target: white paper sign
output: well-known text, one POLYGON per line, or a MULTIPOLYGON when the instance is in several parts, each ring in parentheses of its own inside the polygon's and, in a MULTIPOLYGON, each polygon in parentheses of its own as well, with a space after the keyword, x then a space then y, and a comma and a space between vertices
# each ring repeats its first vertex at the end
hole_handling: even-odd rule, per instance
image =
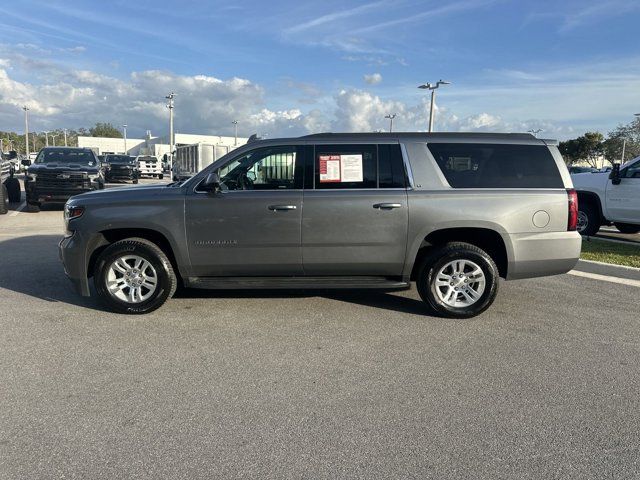
POLYGON ((340 166, 341 162, 339 155, 321 155, 319 158, 319 164, 320 182, 340 182, 341 178, 341 170, 340 166))
POLYGON ((341 173, 340 171, 341 182, 363 182, 363 158, 362 154, 354 154, 352 155, 341 155, 340 161, 341 173))

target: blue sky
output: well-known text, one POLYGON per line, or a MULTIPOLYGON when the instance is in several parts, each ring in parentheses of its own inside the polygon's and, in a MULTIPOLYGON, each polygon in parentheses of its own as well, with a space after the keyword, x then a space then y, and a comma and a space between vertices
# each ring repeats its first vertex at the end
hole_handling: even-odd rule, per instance
POLYGON ((389 127, 383 115, 397 112, 396 126, 403 130, 425 130, 427 118, 427 98, 417 85, 442 78, 453 82, 438 92, 436 130, 524 131, 541 127, 549 137, 566 138, 594 129, 606 132, 640 112, 640 43, 637 31, 640 20, 640 0, 527 1, 488 0, 339 2, 269 1, 224 2, 120 1, 109 2, 2 0, 0 4, 0 130, 22 129, 21 105, 29 104, 34 129, 86 127, 98 121, 129 124, 130 135, 140 135, 148 128, 155 134, 165 134, 168 113, 162 97, 171 90, 176 92, 176 128, 181 132, 229 134, 237 117, 241 134, 294 135, 318 131, 365 131, 389 127))

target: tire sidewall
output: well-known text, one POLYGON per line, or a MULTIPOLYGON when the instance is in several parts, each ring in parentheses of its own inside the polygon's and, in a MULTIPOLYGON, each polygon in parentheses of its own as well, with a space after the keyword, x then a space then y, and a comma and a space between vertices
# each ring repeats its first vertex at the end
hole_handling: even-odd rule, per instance
POLYGON ((475 316, 486 310, 493 302, 497 294, 499 275, 495 264, 487 254, 468 249, 461 248, 446 250, 440 255, 425 263, 419 273, 421 281, 417 282, 420 296, 438 313, 447 317, 460 318, 467 318, 475 316), (472 305, 465 307, 452 307, 443 302, 439 297, 436 291, 435 279, 439 271, 448 263, 455 260, 467 260, 476 263, 482 270, 485 276, 486 286, 481 298, 472 305))
POLYGON ((0 214, 6 214, 8 211, 9 201, 7 188, 6 188, 5 184, 1 183, 0 184, 0 214))
POLYGON ((582 213, 586 216, 587 220, 587 226, 581 231, 578 232, 584 236, 592 236, 596 234, 600 228, 597 216, 597 212, 591 204, 586 203, 583 205, 579 204, 578 208, 579 214, 582 213))
POLYGON ((135 241, 123 241, 110 246, 98 257, 94 272, 94 284, 99 297, 108 307, 117 312, 131 314, 141 314, 150 312, 160 307, 166 300, 171 293, 170 267, 165 259, 160 258, 153 249, 146 245, 135 241), (108 292, 106 281, 110 265, 118 258, 125 255, 137 255, 150 262, 155 270, 158 277, 158 286, 150 299, 137 304, 129 304, 114 297, 108 292))

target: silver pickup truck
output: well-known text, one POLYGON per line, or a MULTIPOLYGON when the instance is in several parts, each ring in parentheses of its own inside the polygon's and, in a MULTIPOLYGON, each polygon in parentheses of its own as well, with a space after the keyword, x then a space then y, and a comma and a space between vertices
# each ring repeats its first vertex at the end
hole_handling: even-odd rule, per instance
POLYGON ((65 207, 66 236, 59 245, 65 271, 82 295, 90 295, 89 277, 93 277, 95 291, 108 307, 122 313, 151 313, 173 295, 177 286, 213 289, 328 289, 345 288, 391 290, 408 289, 415 280, 420 296, 436 314, 464 319, 481 313, 495 300, 500 277, 508 280, 565 273, 574 267, 580 254, 581 240, 577 230, 577 198, 567 169, 553 141, 540 140, 528 134, 376 133, 368 134, 318 134, 295 138, 251 142, 225 156, 184 182, 160 186, 146 186, 89 193, 70 198, 65 207))

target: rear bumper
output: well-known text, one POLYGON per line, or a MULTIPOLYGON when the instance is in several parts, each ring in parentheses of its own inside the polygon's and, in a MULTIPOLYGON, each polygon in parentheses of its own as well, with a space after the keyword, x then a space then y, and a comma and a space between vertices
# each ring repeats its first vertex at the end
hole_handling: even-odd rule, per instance
POLYGON ((546 232, 542 233, 512 234, 509 237, 511 241, 507 280, 564 274, 574 268, 580 257, 582 238, 577 232, 546 232))

